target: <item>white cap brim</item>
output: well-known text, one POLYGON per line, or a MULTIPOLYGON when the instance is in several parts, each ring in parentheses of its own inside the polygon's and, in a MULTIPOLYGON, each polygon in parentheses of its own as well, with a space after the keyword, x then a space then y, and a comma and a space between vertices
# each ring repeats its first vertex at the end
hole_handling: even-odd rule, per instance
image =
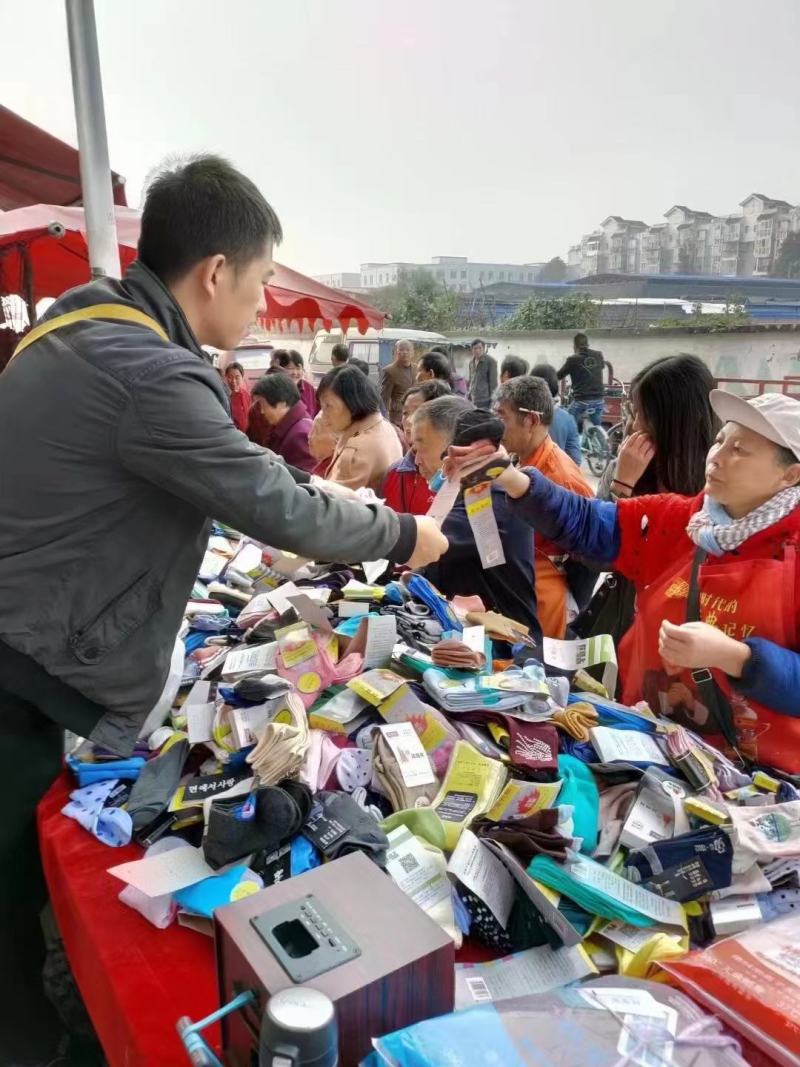
POLYGON ((753 407, 743 398, 720 389, 713 389, 709 397, 712 409, 722 422, 734 422, 747 428, 764 437, 768 440, 794 452, 793 448, 780 433, 764 416, 759 410, 753 407))

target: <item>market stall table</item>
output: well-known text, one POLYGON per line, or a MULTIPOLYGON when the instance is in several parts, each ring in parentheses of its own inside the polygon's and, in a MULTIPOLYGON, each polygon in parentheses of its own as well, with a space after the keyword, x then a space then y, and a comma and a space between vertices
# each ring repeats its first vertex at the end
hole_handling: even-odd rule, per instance
MULTIPOLYGON (((110 866, 142 858, 142 849, 134 844, 114 850, 100 843, 76 822, 60 814, 76 784, 66 772, 59 777, 39 804, 38 825, 42 857, 53 906, 72 969, 110 1067, 186 1067, 189 1061, 175 1030, 176 1020, 185 1015, 197 1021, 218 1008, 213 942, 208 936, 175 924, 162 931, 117 899, 124 884, 106 872, 110 866)), ((457 957, 462 963, 491 959, 496 953, 477 944, 466 944, 457 957)), ((220 1030, 217 1025, 204 1032, 209 1044, 219 1053, 220 1030)))
MULTIPOLYGON (((75 784, 66 773, 55 782, 38 807, 38 823, 42 858, 54 909, 70 963, 110 1067, 186 1067, 189 1061, 175 1030, 175 1022, 185 1014, 198 1021, 218 1007, 213 942, 209 937, 178 925, 160 931, 117 898, 124 884, 106 872, 109 866, 141 858, 142 850, 137 844, 113 850, 97 841, 74 821, 59 814, 75 784)), ((210 1045, 219 1052, 219 1026, 205 1032, 210 1045)))

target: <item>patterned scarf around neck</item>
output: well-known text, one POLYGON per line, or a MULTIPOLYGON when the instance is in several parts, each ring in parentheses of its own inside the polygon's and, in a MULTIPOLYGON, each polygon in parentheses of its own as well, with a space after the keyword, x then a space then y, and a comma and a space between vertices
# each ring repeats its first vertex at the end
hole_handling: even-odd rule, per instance
POLYGON ((687 533, 693 543, 713 556, 734 550, 755 534, 777 523, 793 511, 800 503, 800 487, 794 486, 781 491, 764 503, 739 519, 732 518, 722 505, 705 495, 702 509, 692 516, 687 526, 687 533))

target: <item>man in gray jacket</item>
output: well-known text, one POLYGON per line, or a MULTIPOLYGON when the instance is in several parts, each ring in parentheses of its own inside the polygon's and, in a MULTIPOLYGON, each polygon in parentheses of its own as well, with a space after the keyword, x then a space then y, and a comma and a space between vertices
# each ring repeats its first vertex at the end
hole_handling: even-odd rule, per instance
POLYGON ((480 339, 475 339, 471 345, 472 356, 469 366, 469 382, 468 397, 476 407, 490 410, 492 398, 497 387, 497 364, 494 358, 487 353, 485 343, 480 339))
POLYGON ((35 804, 59 771, 62 727, 88 737, 123 756, 130 754, 142 722, 162 691, 175 638, 215 518, 270 545, 309 557, 351 562, 381 558, 420 566, 437 559, 448 544, 434 523, 335 496, 251 441, 232 424, 225 386, 200 346, 234 349, 264 306, 264 287, 272 272, 273 245, 283 236, 278 218, 253 184, 218 157, 203 156, 160 174, 148 190, 142 217, 139 257, 121 282, 105 279, 71 291, 56 302, 0 377, 0 778, 4 787, 0 826, 0 1063, 47 1062, 52 1032, 37 987, 36 913, 45 900, 34 831, 35 804))

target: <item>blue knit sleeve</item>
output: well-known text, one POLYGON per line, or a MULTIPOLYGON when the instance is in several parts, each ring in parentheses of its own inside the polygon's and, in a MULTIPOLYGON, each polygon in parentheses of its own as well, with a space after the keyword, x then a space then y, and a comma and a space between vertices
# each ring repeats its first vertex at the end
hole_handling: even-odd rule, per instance
POLYGON ((566 551, 599 563, 612 563, 620 554, 620 535, 616 503, 579 496, 555 484, 535 469, 527 468, 524 473, 531 479, 528 493, 516 500, 509 499, 511 511, 547 540, 553 541, 566 551))
POLYGON ((751 657, 746 665, 741 678, 732 678, 731 682, 735 689, 744 696, 748 696, 772 710, 793 717, 800 717, 800 654, 762 638, 749 638, 744 642, 751 649, 751 657))

